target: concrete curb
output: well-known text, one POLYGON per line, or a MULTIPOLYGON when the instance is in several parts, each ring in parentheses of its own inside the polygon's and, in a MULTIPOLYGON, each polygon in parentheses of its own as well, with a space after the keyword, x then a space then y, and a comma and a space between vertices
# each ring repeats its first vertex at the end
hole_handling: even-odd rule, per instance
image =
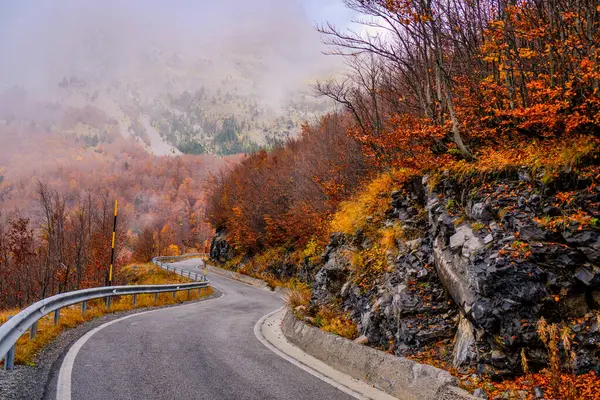
POLYGON ((476 398, 458 387, 459 381, 447 371, 430 366, 421 364, 405 358, 384 353, 380 351, 323 331, 307 324, 297 319, 292 312, 288 311, 283 320, 281 329, 288 340, 310 355, 343 372, 356 379, 364 380, 385 392, 400 399, 463 400, 472 400, 476 398))
MULTIPOLYGON (((370 347, 359 344, 336 335, 331 334, 297 319, 292 312, 288 310, 281 325, 282 332, 288 340, 305 352, 353 378, 364 381, 397 398, 411 400, 476 400, 478 399, 459 387, 458 379, 454 377, 447 371, 400 357, 388 354, 370 347)), ((237 281, 268 290, 272 290, 264 281, 225 269, 207 265, 208 271, 237 281)), ((288 288, 276 287, 273 291, 285 298, 290 293, 288 288)))

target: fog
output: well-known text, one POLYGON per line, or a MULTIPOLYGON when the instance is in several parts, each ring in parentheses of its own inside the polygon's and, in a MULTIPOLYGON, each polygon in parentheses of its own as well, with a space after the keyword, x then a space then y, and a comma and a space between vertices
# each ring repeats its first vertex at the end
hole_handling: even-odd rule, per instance
POLYGON ((55 90, 62 77, 72 77, 102 85, 120 81, 136 81, 142 89, 164 90, 169 85, 188 85, 186 73, 195 68, 200 59, 212 63, 212 72, 218 71, 223 77, 237 73, 253 82, 253 86, 262 96, 272 97, 306 82, 335 72, 339 61, 322 54, 323 46, 313 24, 328 19, 343 21, 346 16, 340 1, 294 0, 218 0, 171 0, 167 1, 151 0, 52 0, 10 0, 0 3, 0 89, 18 85, 32 91, 48 93, 55 90), (255 69, 239 68, 239 63, 256 65, 255 69), (173 68, 178 69, 179 83, 171 73, 173 68), (165 72, 165 63, 170 69, 165 72))

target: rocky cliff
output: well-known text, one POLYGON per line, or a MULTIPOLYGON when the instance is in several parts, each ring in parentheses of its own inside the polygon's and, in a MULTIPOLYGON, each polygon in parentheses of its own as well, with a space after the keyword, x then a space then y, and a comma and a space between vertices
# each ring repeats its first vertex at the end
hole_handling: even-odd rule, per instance
MULTIPOLYGON (((389 195, 389 206, 382 218, 367 218, 367 225, 353 234, 334 233, 321 257, 307 257, 297 267, 297 276, 312 286, 310 309, 334 307, 348 313, 369 345, 398 355, 418 357, 425 355, 445 365, 472 370, 500 378, 521 373, 522 349, 533 370, 547 366, 547 352, 536 330, 539 319, 561 324, 575 351, 577 372, 600 371, 600 331, 598 325, 598 311, 600 307, 600 187, 597 167, 591 167, 553 174, 525 169, 494 176, 461 177, 445 176, 418 176, 389 195), (393 246, 381 247, 381 232, 393 239, 393 246)), ((225 259, 230 252, 221 231, 215 238, 211 251, 212 258, 225 259)))
POLYGON ((430 352, 457 367, 473 366, 481 373, 504 376, 520 372, 523 347, 530 366, 541 367, 546 363, 546 352, 536 333, 536 324, 542 316, 549 322, 560 323, 567 328, 576 349, 578 373, 600 369, 599 352, 600 334, 596 312, 600 305, 600 231, 598 227, 600 188, 592 169, 577 173, 562 173, 550 181, 543 175, 534 177, 531 171, 521 171, 505 176, 463 182, 448 176, 436 183, 427 177, 419 177, 400 190, 390 194, 390 207, 381 227, 394 228, 401 232, 396 252, 386 252, 384 272, 358 271, 353 264, 352 257, 376 246, 371 236, 360 231, 353 235, 333 234, 320 266, 312 266, 316 273, 312 282, 314 305, 337 303, 357 322, 360 334, 365 336, 371 345, 402 355, 430 352))

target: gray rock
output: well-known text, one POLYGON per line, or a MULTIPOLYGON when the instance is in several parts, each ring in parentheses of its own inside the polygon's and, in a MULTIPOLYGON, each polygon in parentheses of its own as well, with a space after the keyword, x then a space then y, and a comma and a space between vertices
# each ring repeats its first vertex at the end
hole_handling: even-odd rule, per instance
POLYGON ((518 170, 518 179, 522 181, 531 182, 531 177, 528 171, 524 170, 520 170, 519 172, 518 170))
POLYGON ((405 246, 410 250, 417 250, 421 245, 423 241, 423 239, 422 238, 418 238, 413 240, 405 242, 405 246))
POLYGON ((565 304, 568 308, 570 313, 575 317, 579 318, 585 316, 590 310, 587 303, 586 299, 585 294, 580 294, 582 295, 574 296, 570 297, 565 300, 565 304))
POLYGON ((491 353, 491 360, 493 364, 494 365, 498 367, 502 367, 505 362, 507 358, 505 353, 498 349, 494 349, 491 353))
POLYGON ((492 242, 493 240, 493 236, 492 234, 488 234, 484 239, 484 244, 486 244, 486 245, 492 242))
POLYGON ((469 283, 468 272, 463 264, 455 262, 455 258, 450 251, 445 249, 442 243, 442 238, 438 237, 434 243, 434 258, 439 278, 446 289, 455 302, 467 313, 470 312, 477 295, 473 287, 469 283))
POLYGON ((463 227, 467 228, 466 227, 465 225, 461 225, 457 230, 455 234, 450 237, 449 242, 450 248, 453 250, 462 247, 469 237, 467 231, 463 227))
POLYGON ((216 260, 221 262, 225 262, 231 259, 233 255, 233 252, 227 240, 227 235, 225 230, 221 229, 215 235, 212 240, 210 248, 210 255, 211 259, 216 260))
POLYGON ((593 280, 595 275, 591 273, 588 269, 582 267, 578 267, 574 275, 574 277, 583 283, 589 286, 592 281, 593 280))
POLYGON ((488 222, 492 220, 492 215, 488 210, 487 206, 483 203, 477 203, 472 206, 471 210, 470 217, 475 220, 484 222, 488 222))
POLYGON ((515 220, 514 225, 519 234, 519 239, 525 241, 536 241, 543 240, 545 235, 543 231, 533 223, 528 221, 515 220))
POLYGON ((449 238, 451 250, 456 250, 462 247, 462 253, 463 257, 468 258, 479 250, 484 247, 484 242, 478 237, 476 235, 471 227, 467 224, 463 224, 456 228, 456 233, 449 238))
POLYGON ((461 314, 459 319, 458 328, 454 339, 453 362, 454 367, 458 368, 467 363, 476 355, 474 347, 475 341, 474 328, 470 322, 461 314))
POLYGON ((484 391, 480 388, 478 388, 473 392, 473 396, 479 398, 486 399, 488 398, 484 391))
POLYGON ((338 252, 329 251, 325 265, 319 270, 315 276, 312 286, 313 291, 312 302, 320 305, 329 303, 334 299, 341 295, 342 289, 345 285, 348 272, 349 261, 343 255, 338 252))
POLYGON ((545 396, 543 391, 539 386, 535 386, 534 391, 534 395, 536 399, 543 399, 545 396))
POLYGON ((594 245, 585 247, 579 247, 578 250, 582 252, 586 257, 589 260, 593 263, 598 264, 600 263, 600 244, 596 244, 598 245, 594 245))
POLYGON ((484 242, 478 237, 473 235, 465 242, 462 248, 462 256, 467 259, 469 259, 485 246, 484 242))
POLYGON ((595 304, 594 305, 595 308, 600 308, 600 291, 593 291, 591 295, 592 299, 595 304))

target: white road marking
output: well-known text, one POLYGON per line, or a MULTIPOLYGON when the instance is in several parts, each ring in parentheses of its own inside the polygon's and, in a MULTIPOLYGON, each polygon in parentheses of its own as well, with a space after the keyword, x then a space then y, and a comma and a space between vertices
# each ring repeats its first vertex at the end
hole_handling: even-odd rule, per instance
MULTIPOLYGON (((256 337, 263 345, 276 354, 292 364, 345 393, 357 399, 365 400, 374 399, 397 400, 397 398, 386 393, 333 368, 327 364, 313 357, 288 341, 283 334, 278 331, 276 335, 280 337, 278 347, 271 343, 262 333, 262 327, 267 319, 286 308, 286 305, 276 310, 267 314, 258 320, 254 327, 254 333, 256 337), (314 368, 299 360, 300 355, 309 362, 314 368), (284 349, 293 354, 287 354, 284 349)), ((234 282, 254 286, 246 282, 236 280, 224 275, 215 273, 221 277, 230 280, 234 282)), ((286 300, 282 295, 272 292, 285 301, 286 300)))
MULTIPOLYGON (((309 355, 302 350, 290 343, 285 339, 280 340, 279 346, 289 347, 288 352, 291 348, 294 353, 303 355, 312 365, 316 366, 319 370, 312 368, 295 357, 287 354, 269 342, 262 333, 261 329, 266 319, 283 310, 287 306, 284 306, 262 317, 254 326, 254 334, 259 341, 270 350, 292 364, 343 392, 357 399, 363 400, 374 399, 395 399, 395 398, 347 375, 333 368, 319 360, 309 355), (326 375, 320 371, 326 372, 326 375)), ((159 309, 146 311, 122 317, 101 325, 88 332, 73 344, 66 355, 61 365, 58 378, 56 400, 71 400, 72 382, 72 374, 74 362, 79 351, 92 336, 99 331, 113 324, 133 317, 164 310, 164 307, 159 309)), ((198 303, 186 304, 176 307, 184 307, 200 305, 223 298, 227 294, 216 286, 222 294, 218 297, 198 303)), ((223 278, 228 279, 234 282, 244 284, 244 283, 219 274, 223 278)))
MULTIPOLYGON (((115 323, 134 317, 159 311, 164 311, 166 308, 158 308, 160 309, 151 310, 133 314, 116 319, 103 324, 95 328, 88 332, 73 344, 66 355, 61 365, 58 378, 56 400, 71 400, 72 372, 75 359, 78 353, 83 346, 94 334, 107 327, 115 323)), ((201 305, 223 298, 226 294, 221 290, 221 295, 216 298, 190 304, 185 304, 176 307, 185 307, 201 305)))
POLYGON ((261 328, 265 320, 269 317, 285 308, 287 306, 284 306, 262 317, 254 326, 254 333, 257 339, 265 346, 274 353, 301 369, 336 388, 341 391, 357 399, 363 400, 367 398, 347 387, 333 380, 317 371, 302 363, 298 360, 288 355, 281 351, 266 340, 261 331, 261 328))
POLYGON ((323 381, 331 385, 341 391, 357 399, 374 399, 397 400, 396 398, 366 383, 356 379, 332 367, 320 360, 310 355, 287 340, 280 327, 286 307, 285 306, 264 316, 255 324, 254 333, 258 340, 269 349, 284 359, 323 381))

